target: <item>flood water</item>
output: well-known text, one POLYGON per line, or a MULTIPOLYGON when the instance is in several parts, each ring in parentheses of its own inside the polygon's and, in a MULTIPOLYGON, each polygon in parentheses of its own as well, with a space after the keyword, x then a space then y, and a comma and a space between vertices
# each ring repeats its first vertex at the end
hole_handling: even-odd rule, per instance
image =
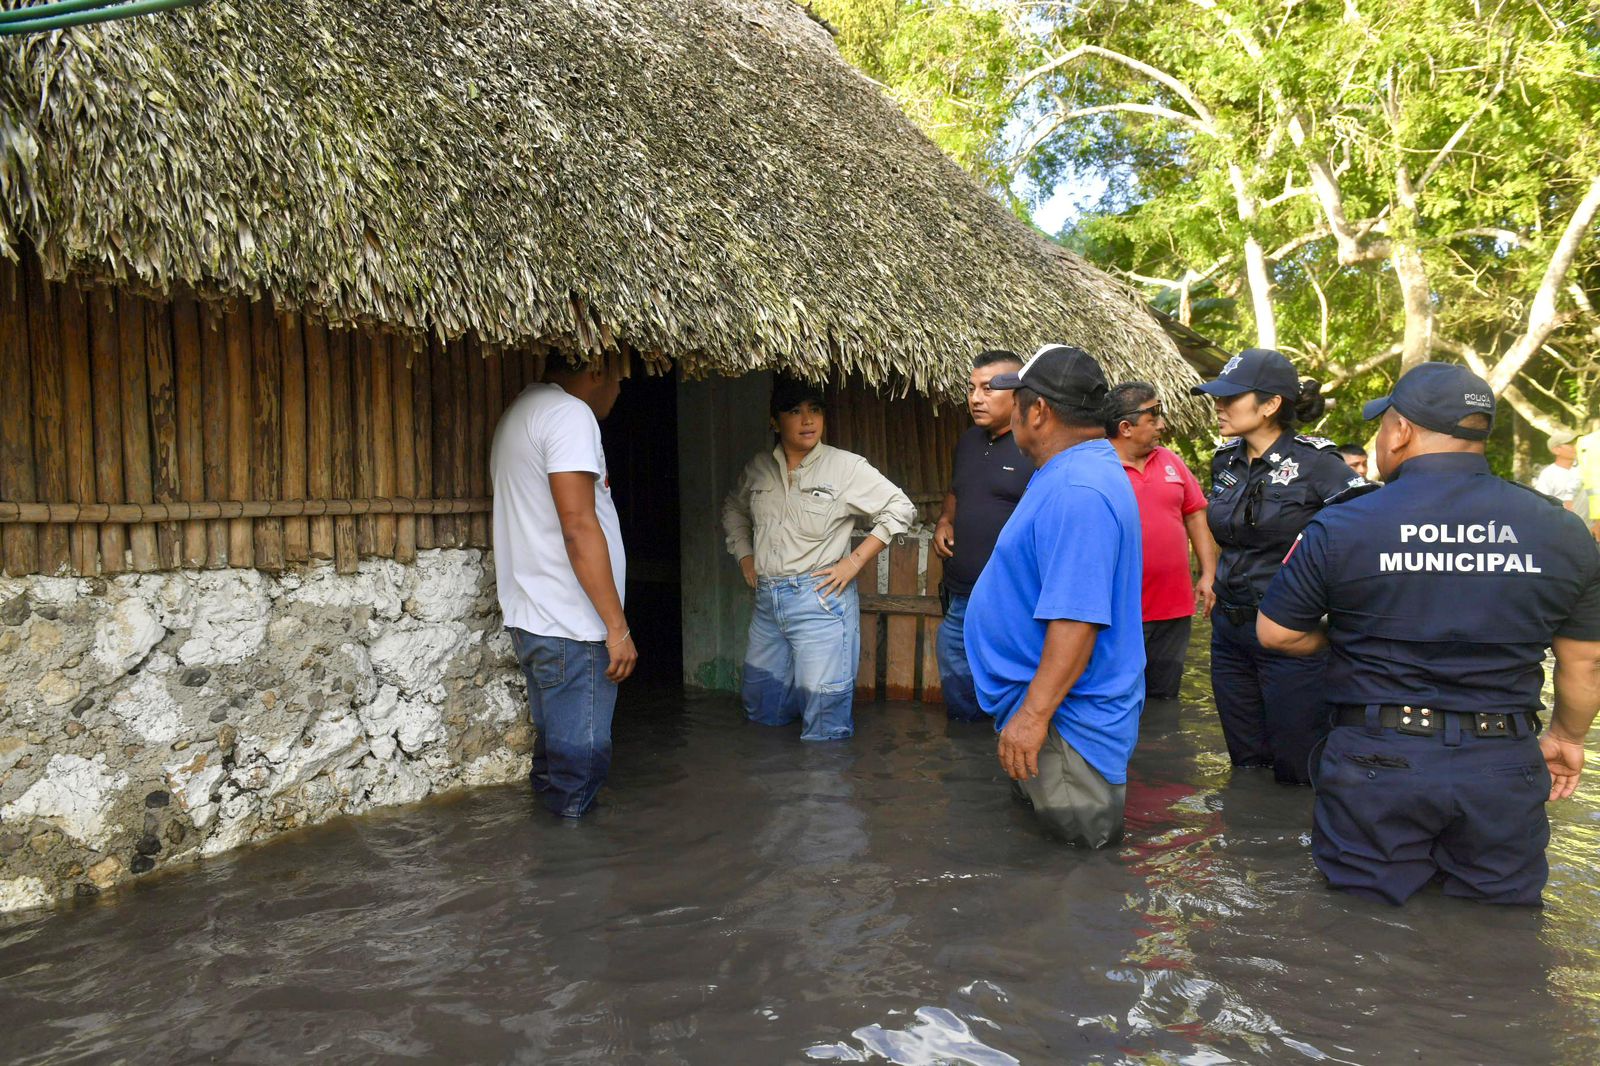
POLYGON ((1591 1063, 1600 1058, 1600 784, 1589 778, 1578 800, 1554 806, 1553 878, 1544 911, 1487 908, 1425 893, 1400 910, 1327 892, 1308 858, 1309 795, 1257 774, 1230 775, 1198 662, 1187 681, 1193 702, 1149 711, 1128 787, 1128 844, 1091 854, 1050 843, 1008 796, 988 729, 947 726, 938 707, 861 706, 853 742, 803 747, 793 733, 745 725, 731 699, 623 695, 614 778, 603 809, 576 826, 536 812, 523 785, 324 826, 64 911, 0 919, 0 1058, 8 1062, 216 1062, 887 1063, 1591 1063))

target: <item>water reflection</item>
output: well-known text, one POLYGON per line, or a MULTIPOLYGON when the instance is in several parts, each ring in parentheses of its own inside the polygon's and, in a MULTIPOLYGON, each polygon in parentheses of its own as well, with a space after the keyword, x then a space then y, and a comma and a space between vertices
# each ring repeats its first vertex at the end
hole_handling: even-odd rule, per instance
POLYGON ((1593 875, 1600 834, 1594 782, 1579 801, 1557 807, 1547 911, 1502 911, 1426 894, 1401 911, 1325 891, 1308 857, 1309 794, 1228 770, 1197 659, 1181 706, 1150 708, 1130 778, 1127 846, 1083 854, 1051 843, 1011 800, 993 757, 994 735, 913 706, 863 708, 849 745, 801 745, 793 735, 745 726, 730 700, 636 704, 619 725, 617 785, 595 817, 577 826, 544 817, 517 787, 326 826, 62 913, 0 920, 0 1016, 7 1062, 325 1059, 572 1063, 952 1062, 1590 1062, 1600 1030, 1600 894, 1593 875))

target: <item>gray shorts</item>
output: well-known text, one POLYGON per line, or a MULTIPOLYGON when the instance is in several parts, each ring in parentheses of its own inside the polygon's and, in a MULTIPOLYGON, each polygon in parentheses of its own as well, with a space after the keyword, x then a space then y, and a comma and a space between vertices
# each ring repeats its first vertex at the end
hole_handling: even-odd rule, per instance
POLYGON ((1076 846, 1096 848, 1118 843, 1122 839, 1126 785, 1110 783, 1064 740, 1052 725, 1038 756, 1039 775, 1022 782, 1013 782, 1014 787, 1032 806, 1037 816, 1051 833, 1076 846))

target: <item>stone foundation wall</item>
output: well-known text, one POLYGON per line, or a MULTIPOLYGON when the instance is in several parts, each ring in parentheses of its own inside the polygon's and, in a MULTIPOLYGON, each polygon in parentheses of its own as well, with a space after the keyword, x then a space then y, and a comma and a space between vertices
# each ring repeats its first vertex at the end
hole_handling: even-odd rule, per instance
POLYGON ((495 603, 492 562, 478 550, 423 551, 414 565, 372 559, 347 576, 322 563, 303 573, 272 575, 252 570, 184 571, 114 577, 0 579, 0 911, 37 906, 71 895, 90 895, 127 878, 345 814, 416 801, 439 791, 519 779, 527 773, 530 739, 523 683, 495 603))

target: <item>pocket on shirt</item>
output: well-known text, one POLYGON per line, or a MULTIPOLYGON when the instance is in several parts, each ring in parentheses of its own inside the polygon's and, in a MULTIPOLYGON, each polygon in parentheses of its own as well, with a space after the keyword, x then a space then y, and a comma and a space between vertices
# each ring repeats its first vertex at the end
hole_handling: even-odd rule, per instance
POLYGON ((821 497, 801 496, 796 499, 796 521, 797 531, 811 539, 822 540, 828 536, 836 524, 840 508, 838 501, 821 497))
POLYGON ((758 489, 752 488, 749 493, 749 508, 752 517, 758 525, 768 524, 776 517, 780 506, 778 494, 770 489, 758 489))

